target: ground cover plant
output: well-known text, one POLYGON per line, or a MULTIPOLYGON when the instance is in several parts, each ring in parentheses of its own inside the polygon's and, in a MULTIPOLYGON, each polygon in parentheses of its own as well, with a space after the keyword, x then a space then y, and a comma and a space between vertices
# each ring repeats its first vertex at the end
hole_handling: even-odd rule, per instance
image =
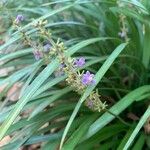
POLYGON ((150 95, 150 41, 150 0, 44 0, 1 0, 0 3, 0 150, 34 149, 49 150, 79 150, 83 149, 90 150, 146 150, 150 149, 150 105, 149 101, 150 95))

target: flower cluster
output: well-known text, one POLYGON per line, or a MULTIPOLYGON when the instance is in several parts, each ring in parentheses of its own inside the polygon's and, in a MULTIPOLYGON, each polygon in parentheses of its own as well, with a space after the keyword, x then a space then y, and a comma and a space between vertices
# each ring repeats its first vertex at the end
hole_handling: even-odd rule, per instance
MULTIPOLYGON (((61 63, 61 68, 63 68, 61 71, 63 70, 64 73, 67 74, 67 78, 66 80, 68 85, 70 85, 74 90, 75 91, 79 93, 79 94, 83 94, 85 90, 86 87, 90 85, 95 84, 94 75, 88 71, 84 72, 84 71, 81 73, 78 71, 77 70, 83 67, 85 67, 84 66, 86 62, 84 57, 77 58, 73 60, 74 59, 69 58, 65 58, 64 53, 60 53, 58 54, 62 64, 62 60, 63 62, 63 66, 61 63)), ((100 112, 100 111, 105 109, 107 106, 104 101, 104 104, 100 99, 100 94, 99 96, 98 91, 93 91, 90 95, 85 102, 85 105, 90 109, 94 111, 96 111, 100 112)))
POLYGON ((73 61, 70 57, 70 60, 64 59, 68 61, 63 63, 65 63, 64 71, 67 75, 68 76, 66 80, 68 84, 69 85, 76 91, 80 94, 82 94, 83 93, 85 88, 87 88, 85 87, 94 83, 94 74, 92 74, 88 71, 87 70, 85 74, 84 72, 84 70, 81 74, 78 69, 81 69, 79 68, 84 67, 85 63, 85 58, 81 57, 79 58, 78 58, 74 60, 73 61))
MULTIPOLYGON (((119 17, 119 23, 121 27, 120 26, 120 31, 118 32, 118 36, 126 41, 130 40, 128 38, 128 31, 126 19, 126 16, 122 14, 120 14, 119 17)), ((121 7, 125 7, 124 3, 119 1, 117 1, 118 7, 123 8, 121 7)))
POLYGON ((98 91, 95 92, 94 90, 90 95, 88 99, 85 101, 85 105, 92 110, 95 111, 101 112, 103 110, 107 107, 107 104, 104 102, 103 104, 102 101, 100 99, 100 94, 99 96, 98 91))
MULTIPOLYGON (((54 72, 54 75, 58 77, 58 76, 67 75, 66 81, 69 86, 73 88, 72 89, 80 94, 83 94, 87 86, 89 86, 95 84, 94 75, 88 71, 84 71, 80 72, 81 68, 82 70, 86 63, 86 61, 84 57, 80 57, 72 59, 72 58, 65 55, 66 49, 64 43, 60 41, 60 39, 59 38, 56 42, 52 39, 51 34, 44 26, 45 26, 46 21, 40 21, 33 25, 37 28, 40 35, 45 38, 46 42, 46 44, 40 44, 38 41, 38 44, 32 41, 33 40, 24 33, 23 34, 24 40, 25 38, 26 43, 32 47, 33 47, 33 54, 36 60, 42 59, 47 60, 44 62, 50 63, 51 59, 55 57, 59 58, 60 65, 58 69, 54 72)), ((99 96, 98 92, 92 92, 87 100, 86 99, 85 105, 91 109, 95 111, 100 111, 106 107, 105 103, 102 103, 99 96)), ((18 15, 15 20, 16 24, 19 24, 25 18, 21 15, 18 15)))

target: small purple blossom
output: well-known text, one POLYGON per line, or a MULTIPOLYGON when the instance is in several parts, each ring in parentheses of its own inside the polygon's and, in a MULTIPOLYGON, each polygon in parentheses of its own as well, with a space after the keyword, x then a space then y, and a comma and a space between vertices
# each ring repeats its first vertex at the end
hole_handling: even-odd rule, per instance
POLYGON ((59 70, 58 70, 54 72, 55 77, 60 77, 64 75, 64 72, 59 70))
POLYGON ((16 20, 15 20, 17 24, 18 24, 24 20, 24 16, 20 14, 18 16, 17 14, 16 20))
POLYGON ((77 59, 76 59, 74 63, 75 66, 78 67, 83 67, 85 64, 85 58, 81 57, 77 59))
POLYGON ((127 35, 126 34, 123 30, 122 32, 119 32, 118 35, 122 38, 123 38, 127 35))
POLYGON ((91 109, 92 109, 94 104, 93 105, 93 101, 89 99, 87 102, 87 106, 91 109))
POLYGON ((50 51, 51 45, 50 44, 46 44, 45 46, 44 44, 44 52, 46 52, 46 53, 50 51))
POLYGON ((43 56, 42 52, 38 50, 34 51, 33 53, 36 60, 40 60, 43 56))
POLYGON ((55 77, 59 77, 64 75, 65 73, 63 70, 66 65, 63 63, 61 63, 58 69, 58 71, 57 69, 54 73, 55 77))
POLYGON ((94 74, 92 74, 88 71, 87 70, 85 74, 83 74, 82 79, 82 84, 84 85, 88 85, 96 83, 95 82, 95 80, 93 80, 94 76, 94 74))
POLYGON ((66 64, 65 63, 61 63, 60 65, 60 69, 62 69, 66 67, 66 64))

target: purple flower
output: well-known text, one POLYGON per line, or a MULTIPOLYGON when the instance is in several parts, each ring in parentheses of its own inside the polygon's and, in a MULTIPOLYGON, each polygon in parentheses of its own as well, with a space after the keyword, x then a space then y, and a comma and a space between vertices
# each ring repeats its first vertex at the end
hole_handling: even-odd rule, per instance
POLYGON ((55 77, 59 77, 64 75, 65 73, 63 70, 63 69, 66 65, 63 63, 61 63, 59 67, 54 73, 55 77))
POLYGON ((62 69, 66 67, 66 64, 65 63, 61 63, 60 65, 60 69, 62 69))
POLYGON ((119 32, 118 35, 122 38, 123 38, 127 35, 126 34, 123 30, 122 32, 119 32))
POLYGON ((18 24, 24 20, 24 16, 20 14, 18 16, 17 14, 16 20, 17 25, 18 24))
POLYGON ((46 53, 50 51, 51 45, 50 44, 46 44, 45 46, 44 44, 44 52, 46 52, 46 53))
POLYGON ((82 79, 82 84, 85 85, 89 85, 95 83, 94 79, 93 81, 94 75, 95 74, 92 74, 88 71, 87 70, 85 74, 83 74, 82 79))
POLYGON ((60 77, 64 75, 64 72, 59 70, 58 70, 54 72, 55 77, 60 77))
POLYGON ((76 59, 74 63, 75 66, 78 67, 83 67, 85 64, 85 58, 81 57, 77 59, 76 59))
POLYGON ((87 106, 91 109, 93 108, 93 104, 94 105, 92 100, 88 100, 87 102, 87 106))
POLYGON ((35 59, 38 60, 42 58, 43 56, 42 52, 38 50, 37 50, 33 52, 35 59))

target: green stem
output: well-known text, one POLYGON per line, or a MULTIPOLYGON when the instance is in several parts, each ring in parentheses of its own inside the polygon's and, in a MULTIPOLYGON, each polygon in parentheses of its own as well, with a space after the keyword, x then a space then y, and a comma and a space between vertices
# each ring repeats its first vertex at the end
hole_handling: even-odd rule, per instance
POLYGON ((113 113, 109 110, 105 108, 104 111, 105 111, 114 116, 118 119, 124 124, 128 126, 132 126, 130 124, 125 121, 120 117, 117 115, 113 113))

